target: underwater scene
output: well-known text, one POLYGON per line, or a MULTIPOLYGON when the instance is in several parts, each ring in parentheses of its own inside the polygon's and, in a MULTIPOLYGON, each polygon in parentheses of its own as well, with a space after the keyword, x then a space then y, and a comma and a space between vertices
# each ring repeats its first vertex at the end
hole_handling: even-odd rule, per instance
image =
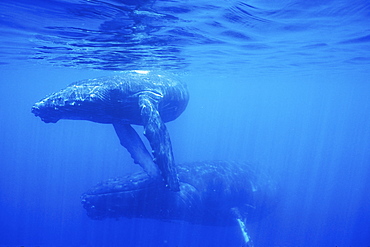
POLYGON ((0 141, 0 247, 76 246, 181 247, 370 247, 370 2, 363 0, 302 1, 232 0, 216 1, 196 0, 1 0, 0 5, 0 141))

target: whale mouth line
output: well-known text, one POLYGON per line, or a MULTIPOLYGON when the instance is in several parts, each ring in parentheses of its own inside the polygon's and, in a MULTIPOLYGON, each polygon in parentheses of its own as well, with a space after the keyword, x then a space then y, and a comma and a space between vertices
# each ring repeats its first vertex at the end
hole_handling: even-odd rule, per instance
POLYGON ((113 195, 131 193, 141 191, 146 189, 149 187, 143 187, 141 188, 134 189, 128 190, 116 190, 109 192, 86 193, 85 192, 83 196, 104 196, 113 195))
MULTIPOLYGON (((167 190, 164 185, 160 179, 151 179, 144 173, 140 173, 140 175, 144 175, 144 178, 141 178, 140 183, 134 185, 126 181, 121 183, 117 180, 109 181, 103 185, 98 185, 93 189, 84 193, 83 196, 103 196, 123 194, 131 194, 137 192, 151 190, 157 190, 158 188, 162 188, 165 190, 167 190)), ((128 180, 132 180, 135 178, 133 177, 128 180)))

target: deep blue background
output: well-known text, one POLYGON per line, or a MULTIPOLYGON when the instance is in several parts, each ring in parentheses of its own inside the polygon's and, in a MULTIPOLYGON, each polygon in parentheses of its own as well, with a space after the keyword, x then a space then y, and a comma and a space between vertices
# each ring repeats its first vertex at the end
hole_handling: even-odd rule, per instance
POLYGON ((240 246, 243 240, 237 227, 218 227, 193 225, 182 222, 164 222, 142 219, 129 219, 94 221, 88 218, 80 202, 80 195, 100 181, 139 170, 117 139, 112 126, 82 121, 63 121, 47 125, 31 114, 32 105, 45 96, 77 80, 113 74, 126 69, 161 69, 174 71, 189 85, 190 101, 187 109, 177 120, 167 124, 171 137, 176 163, 204 160, 229 160, 250 162, 270 174, 279 184, 280 201, 275 211, 262 220, 247 226, 256 246, 321 246, 360 247, 370 246, 370 112, 369 2, 365 1, 257 1, 155 1, 139 1, 152 4, 141 12, 130 12, 121 1, 40 1, 4 1, 0 3, 0 170, 0 246, 167 246, 171 247, 240 246))

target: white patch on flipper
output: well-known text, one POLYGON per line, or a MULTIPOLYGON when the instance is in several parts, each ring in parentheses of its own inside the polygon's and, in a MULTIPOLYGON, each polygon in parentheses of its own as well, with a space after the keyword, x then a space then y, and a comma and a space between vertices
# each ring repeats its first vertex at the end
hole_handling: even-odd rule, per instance
POLYGON ((245 222, 242 218, 243 218, 240 213, 238 208, 233 208, 231 209, 234 214, 235 214, 237 222, 238 222, 240 230, 241 230, 245 243, 246 244, 242 246, 250 247, 253 247, 253 244, 249 235, 247 229, 245 222))
POLYGON ((237 223, 238 222, 244 238, 245 242, 248 243, 250 242, 250 238, 247 232, 247 230, 245 224, 241 219, 237 219, 237 223))

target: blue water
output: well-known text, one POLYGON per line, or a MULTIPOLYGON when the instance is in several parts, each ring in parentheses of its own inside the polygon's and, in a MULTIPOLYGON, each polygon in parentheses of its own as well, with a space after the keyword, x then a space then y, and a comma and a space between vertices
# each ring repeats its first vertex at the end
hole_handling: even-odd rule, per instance
POLYGON ((207 1, 146 0, 72 1, 12 1, 2 0, 0 4, 0 106, 0 168, 0 246, 240 246, 242 240, 238 228, 191 225, 183 222, 164 222, 142 219, 130 219, 95 221, 88 218, 80 203, 80 195, 100 181, 122 174, 129 174, 140 169, 120 145, 112 126, 82 121, 61 121, 56 124, 45 124, 30 113, 31 106, 47 94, 56 91, 77 80, 112 74, 129 69, 163 69, 179 75, 188 85, 191 96, 188 108, 177 120, 167 124, 171 136, 176 163, 204 160, 234 160, 251 162, 268 172, 279 182, 280 202, 272 214, 248 227, 256 247, 263 246, 370 246, 370 107, 370 3, 361 0, 313 1, 207 1))

